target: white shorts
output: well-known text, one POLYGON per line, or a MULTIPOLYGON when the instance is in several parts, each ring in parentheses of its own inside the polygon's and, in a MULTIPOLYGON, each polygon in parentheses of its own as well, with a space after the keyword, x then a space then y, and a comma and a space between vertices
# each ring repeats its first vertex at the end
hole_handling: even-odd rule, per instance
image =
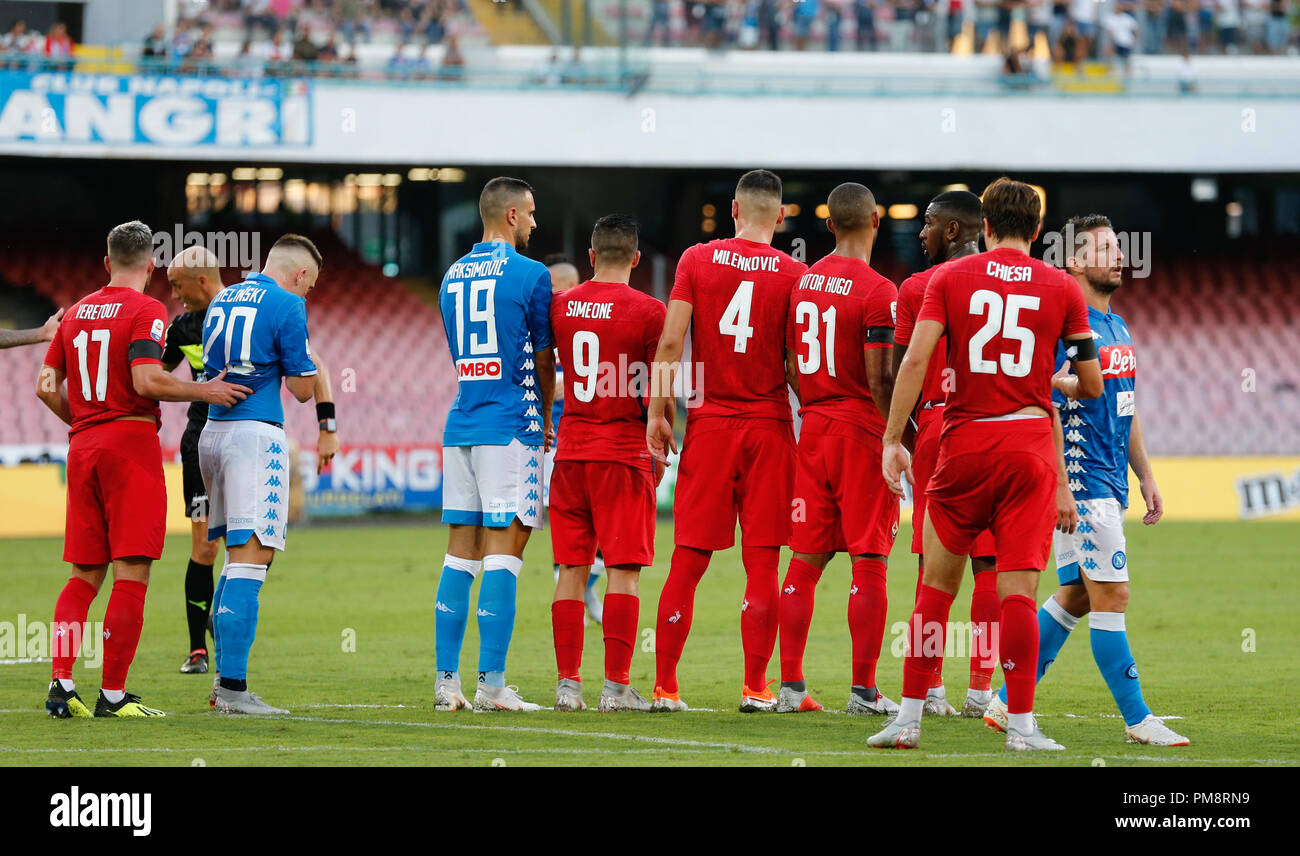
POLYGON ((1076 502, 1080 517, 1078 529, 1072 535, 1055 530, 1053 535, 1058 579, 1062 585, 1081 584, 1080 573, 1095 582, 1123 582, 1129 579, 1123 527, 1125 510, 1116 499, 1082 499, 1076 502))
POLYGON ((517 517, 524 525, 534 529, 541 529, 543 458, 542 447, 528 447, 516 439, 506 446, 485 445, 461 447, 444 447, 443 452, 443 508, 442 519, 444 523, 505 528, 517 517))
POLYGON ((288 518, 289 476, 288 446, 284 429, 268 423, 248 420, 230 421, 208 420, 199 439, 199 467, 209 496, 208 539, 213 542, 224 535, 227 547, 243 545, 255 534, 263 546, 282 552, 285 548, 288 518))
POLYGON ((550 489, 558 443, 556 443, 544 454, 543 491, 543 504, 549 509, 550 489))

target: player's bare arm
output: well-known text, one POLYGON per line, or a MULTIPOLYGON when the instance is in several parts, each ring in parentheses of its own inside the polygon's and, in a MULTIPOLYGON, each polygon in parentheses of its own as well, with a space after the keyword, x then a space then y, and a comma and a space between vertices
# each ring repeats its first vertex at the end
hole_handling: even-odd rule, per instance
POLYGON ((284 380, 286 387, 298 402, 305 403, 313 398, 315 391, 315 376, 286 376, 284 380))
POLYGON ((1157 523, 1163 515, 1163 501, 1157 486, 1149 457, 1145 445, 1139 417, 1135 409, 1130 429, 1129 456, 1129 465, 1139 480, 1139 485, 1146 507, 1146 512, 1143 517, 1143 523, 1148 526, 1157 523))
POLYGON ((37 397, 57 416, 67 424, 71 425, 71 416, 64 379, 64 372, 48 365, 43 365, 38 376, 36 391, 37 397))
POLYGON ((787 348, 785 352, 786 382, 802 405, 799 387, 799 375, 797 363, 797 353, 791 349, 787 348))
POLYGON ((902 476, 905 472, 909 482, 913 482, 910 456, 901 441, 911 413, 918 401, 931 356, 945 330, 944 325, 937 321, 925 320, 917 323, 908 347, 899 367, 888 409, 886 429, 883 438, 882 471, 887 484, 894 493, 903 496, 902 476))
POLYGON ((651 373, 651 392, 647 420, 647 444, 652 457, 664 465, 668 464, 667 451, 677 452, 671 422, 664 416, 672 396, 673 383, 684 350, 685 336, 691 322, 693 305, 687 301, 669 300, 663 331, 656 349, 656 356, 651 373))
POLYGON ((1073 374, 1069 375, 1059 373, 1053 376, 1052 386, 1068 397, 1078 399, 1093 399, 1103 394, 1104 386, 1095 344, 1090 333, 1086 335, 1064 339, 1067 354, 1070 358, 1073 374))
POLYGON ((1079 523, 1078 510, 1071 490, 1064 455, 1064 434, 1059 412, 1053 407, 1052 429, 1056 452, 1058 482, 1056 496, 1057 511, 1058 517, 1056 529, 1065 533, 1074 533, 1079 523))
POLYGON ((250 388, 224 381, 225 369, 212 381, 200 382, 182 380, 165 371, 163 365, 156 363, 140 363, 131 367, 133 387, 138 395, 158 401, 201 401, 229 408, 253 393, 250 388))
POLYGON ((863 351, 868 384, 873 402, 882 416, 887 421, 889 417, 890 405, 894 390, 896 373, 893 354, 890 349, 880 348, 870 348, 863 351))
POLYGON ((24 330, 0 330, 0 349, 29 345, 52 341, 64 312, 63 308, 54 313, 41 327, 24 330))
POLYGON ((334 413, 334 400, 332 392, 332 381, 328 367, 318 352, 313 351, 311 356, 317 370, 313 386, 313 396, 316 402, 318 414, 319 430, 317 445, 317 473, 319 476, 330 463, 339 450, 339 441, 334 413))
POLYGON ((535 367, 542 407, 544 443, 544 449, 548 450, 555 444, 555 431, 553 425, 553 407, 556 385, 556 366, 554 349, 548 348, 538 352, 534 356, 535 367))

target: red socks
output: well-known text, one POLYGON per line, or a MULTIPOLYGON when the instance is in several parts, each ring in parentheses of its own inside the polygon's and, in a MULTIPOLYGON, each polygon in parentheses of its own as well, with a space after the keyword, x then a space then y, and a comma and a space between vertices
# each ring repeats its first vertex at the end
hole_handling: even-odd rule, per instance
POLYGON ((1008 713, 1031 713, 1033 708, 1039 640, 1039 635, 1035 604, 1030 598, 1022 595, 1010 595, 1001 601, 999 637, 1000 651, 1007 693, 1008 713))
POLYGON ((684 546, 677 546, 674 551, 668 576, 659 598, 656 626, 656 686, 670 693, 677 693, 678 687, 676 671, 692 621, 695 590, 708 565, 712 552, 684 546))
POLYGON ((971 604, 972 640, 970 659, 970 690, 986 691, 991 689, 991 679, 997 663, 998 651, 993 647, 996 638, 995 630, 1000 618, 1000 606, 997 594, 997 570, 990 569, 975 574, 975 584, 971 604))
POLYGON ((867 688, 876 687, 876 670, 884 634, 887 612, 886 565, 884 560, 871 558, 854 561, 852 568, 852 585, 847 610, 852 650, 852 685, 867 688))
POLYGON ((778 613, 779 623, 781 680, 785 682, 803 680, 802 664, 811 620, 814 609, 815 588, 823 571, 803 561, 792 557, 787 572, 786 578, 780 589, 778 613))
POLYGON ((935 588, 922 585, 909 626, 908 649, 904 664, 904 678, 902 694, 904 698, 923 699, 931 683, 936 667, 942 662, 948 620, 953 596, 935 588))
POLYGON ((741 630, 744 655, 744 685, 750 690, 760 692, 767 686, 766 672, 774 649, 779 623, 779 547, 742 547, 742 560, 747 580, 741 616, 741 630))
POLYGON ((55 630, 54 649, 51 653, 53 662, 52 678, 71 680, 73 667, 81 646, 89 606, 96 596, 97 588, 79 577, 70 577, 57 600, 54 615, 55 630))
MULTIPOLYGON (((937 661, 934 672, 928 687, 939 687, 943 685, 943 660, 942 656, 937 661)), ((924 568, 918 568, 918 574, 916 590, 916 602, 919 603, 923 584, 924 568)))
POLYGON ((127 673, 135 655, 142 629, 144 608, 147 585, 139 581, 116 579, 106 609, 104 624, 104 655, 102 688, 106 690, 124 690, 127 673))
POLYGON ((603 624, 605 647, 605 679, 618 684, 628 684, 630 668, 636 637, 639 612, 639 598, 633 595, 613 593, 606 593, 604 600, 603 624))
POLYGON ((552 602, 552 619, 558 678, 580 681, 580 672, 583 644, 584 629, 583 622, 585 607, 583 600, 561 600, 552 602))

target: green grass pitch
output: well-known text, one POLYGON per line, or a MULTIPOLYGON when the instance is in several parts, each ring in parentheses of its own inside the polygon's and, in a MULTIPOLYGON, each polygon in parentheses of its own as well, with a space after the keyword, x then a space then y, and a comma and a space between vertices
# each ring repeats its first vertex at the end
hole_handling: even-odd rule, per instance
MULTIPOLYGON (((909 752, 866 750, 864 740, 880 722, 832 713, 780 716, 736 713, 741 675, 739 608, 744 581, 737 548, 719 553, 699 588, 694 626, 680 670, 683 699, 700 710, 676 715, 597 714, 603 652, 599 627, 588 627, 583 667, 589 711, 579 714, 436 714, 433 710, 433 599, 446 533, 432 522, 397 525, 298 528, 263 589, 259 632, 250 664, 251 686, 271 702, 292 709, 292 717, 267 720, 218 716, 207 711, 210 677, 177 674, 186 649, 182 586, 189 538, 169 537, 165 557, 154 568, 143 638, 127 687, 170 714, 165 719, 142 721, 49 720, 42 711, 49 663, 0 664, 0 765, 902 765, 1297 765, 1300 741, 1293 729, 1300 632, 1295 619, 1300 601, 1300 524, 1163 524, 1128 529, 1134 587, 1127 626, 1149 705, 1193 741, 1188 748, 1157 749, 1124 745, 1121 722, 1090 655, 1086 624, 1077 630, 1040 689, 1037 705, 1044 731, 1068 746, 1065 752, 1008 757, 999 737, 974 720, 926 720, 921 749, 909 752)), ((519 609, 507 678, 528 699, 552 705, 555 678, 549 607, 553 585, 547 532, 531 540, 519 582, 519 609)), ((48 622, 66 574, 58 539, 6 541, 0 547, 0 633, 15 634, 17 620, 48 622)), ((847 560, 838 556, 823 577, 806 658, 808 686, 827 709, 842 708, 848 691, 847 560)), ((632 681, 647 697, 653 688, 654 656, 649 652, 656 605, 671 553, 671 525, 659 526, 657 564, 643 573, 640 641, 632 668, 632 681)), ((907 620, 917 573, 905 527, 890 560, 890 624, 907 620)), ((894 634, 888 626, 879 682, 888 696, 898 698, 902 663, 889 652, 894 634)), ((959 705, 966 686, 966 660, 949 658, 945 670, 950 695, 959 705)), ((99 674, 78 663, 76 676, 82 696, 93 705, 99 674)), ((478 638, 471 622, 461 669, 472 680, 478 638)), ((953 608, 953 620, 968 620, 969 579, 953 608)), ((102 619, 108 585, 91 610, 91 621, 102 619)), ((1050 569, 1040 587, 1040 600, 1056 587, 1050 569)))

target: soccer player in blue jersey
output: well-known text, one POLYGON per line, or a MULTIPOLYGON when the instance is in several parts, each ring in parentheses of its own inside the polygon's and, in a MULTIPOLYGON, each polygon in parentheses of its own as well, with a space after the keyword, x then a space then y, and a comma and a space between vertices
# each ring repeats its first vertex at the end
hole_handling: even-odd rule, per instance
POLYGON ((522 567, 522 553, 532 530, 541 527, 543 456, 554 439, 551 409, 556 374, 550 321, 551 277, 545 266, 522 255, 535 224, 532 187, 520 179, 498 176, 484 185, 479 202, 483 239, 447 270, 440 288, 440 308, 460 389, 447 417, 443 442, 443 520, 450 527, 449 543, 437 591, 435 608, 436 710, 455 710, 471 707, 461 688, 459 660, 470 609, 470 587, 481 570, 483 578, 477 605, 480 650, 477 687, 472 708, 477 711, 536 711, 541 707, 523 700, 505 681, 506 657, 514 626, 517 577, 522 567))
MULTIPOLYGON (((199 442, 200 469, 209 495, 208 540, 225 539, 227 559, 213 599, 214 643, 218 679, 214 687, 213 705, 220 713, 262 715, 289 713, 266 703, 247 689, 247 664, 257 625, 259 592, 275 552, 285 550, 290 466, 280 396, 280 378, 299 402, 328 400, 328 379, 309 349, 305 298, 319 276, 323 258, 312 242, 302 236, 283 235, 272 248, 262 271, 220 291, 207 307, 202 334, 204 370, 209 378, 224 370, 255 391, 234 407, 211 406, 199 442)), ((321 430, 334 433, 332 411, 321 430)))
MULTIPOLYGON (((1135 403, 1136 364, 1132 337, 1124 320, 1110 308, 1111 297, 1122 283, 1123 255, 1108 217, 1094 214, 1071 218, 1063 231, 1069 252, 1066 269, 1079 282, 1089 307, 1090 324, 1100 357, 1104 384, 1103 396, 1089 400, 1073 397, 1077 380, 1066 367, 1053 378, 1053 399, 1064 425, 1066 467, 1080 520, 1075 533, 1053 532, 1059 589, 1038 611, 1039 647, 1037 676, 1040 681, 1081 618, 1088 614, 1093 657, 1124 719, 1126 742, 1160 746, 1187 746, 1190 740, 1171 731, 1146 705, 1126 635, 1125 612, 1129 598, 1129 580, 1123 523, 1128 500, 1128 467, 1137 475, 1146 508, 1142 523, 1153 526, 1162 516, 1163 504, 1146 451, 1135 403)), ((1005 686, 986 711, 985 723, 1000 731, 1007 730, 1005 686)), ((1058 343, 1057 366, 1068 362, 1058 343)))

